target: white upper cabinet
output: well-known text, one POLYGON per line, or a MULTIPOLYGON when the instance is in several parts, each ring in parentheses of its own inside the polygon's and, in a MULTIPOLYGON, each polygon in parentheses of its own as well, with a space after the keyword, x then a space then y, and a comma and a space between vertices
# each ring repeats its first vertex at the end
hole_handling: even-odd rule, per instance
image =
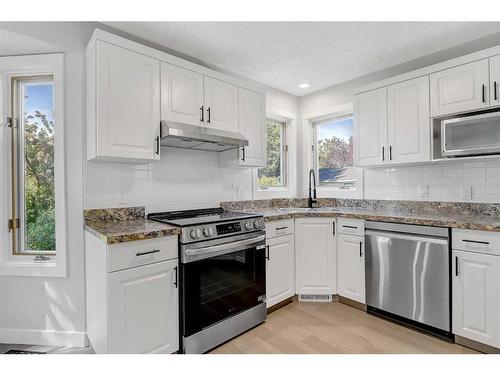
POLYGON ((203 75, 192 71, 174 66, 166 63, 161 63, 161 120, 173 121, 195 125, 203 125, 204 116, 203 99, 203 75))
POLYGON ((240 165, 256 167, 265 167, 267 163, 266 146, 266 131, 265 116, 266 108, 265 95, 241 88, 239 88, 239 132, 249 141, 249 145, 239 150, 239 161, 240 165))
POLYGON ((342 296, 361 303, 365 303, 365 261, 363 237, 359 236, 340 234, 338 239, 337 258, 337 282, 338 294, 342 296))
POLYGON ((500 105, 500 55, 498 55, 489 59, 490 69, 490 102, 491 106, 496 106, 500 105))
POLYGON ((96 64, 88 68, 88 89, 89 96, 88 111, 88 144, 88 159, 109 159, 124 158, 142 160, 154 160, 159 159, 159 138, 160 116, 160 62, 156 59, 98 40, 89 53, 89 65, 96 64))
POLYGON ((429 76, 424 76, 397 84, 388 87, 388 155, 390 163, 409 163, 430 161, 431 137, 431 128, 429 102, 429 76))
POLYGON ((431 115, 434 117, 468 111, 483 109, 489 107, 489 64, 488 59, 483 59, 478 61, 437 72, 430 75, 431 93, 431 115))
POLYGON ((367 166, 384 164, 388 162, 387 138, 387 88, 383 88, 378 89, 355 95, 354 100, 354 110, 355 166, 367 166))
POLYGON ((492 346, 500 349, 500 257, 496 256, 462 251, 453 251, 453 279, 452 286, 453 300, 452 313, 453 317, 452 324, 454 334, 492 346))
POLYGON ((296 294, 311 294, 328 295, 336 293, 336 259, 335 224, 335 219, 326 218, 295 219, 296 266, 296 294))
POLYGON ((205 116, 205 124, 209 127, 225 131, 234 132, 238 132, 238 87, 220 80, 205 76, 204 79, 204 90, 205 116))

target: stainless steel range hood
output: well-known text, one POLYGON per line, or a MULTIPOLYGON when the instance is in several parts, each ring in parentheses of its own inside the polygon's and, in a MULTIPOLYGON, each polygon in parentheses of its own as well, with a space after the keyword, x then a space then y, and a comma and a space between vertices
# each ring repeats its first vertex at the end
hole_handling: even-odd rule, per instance
POLYGON ((161 146, 219 152, 247 146, 250 143, 241 134, 214 129, 207 126, 198 126, 175 122, 161 120, 161 137, 160 142, 161 146))

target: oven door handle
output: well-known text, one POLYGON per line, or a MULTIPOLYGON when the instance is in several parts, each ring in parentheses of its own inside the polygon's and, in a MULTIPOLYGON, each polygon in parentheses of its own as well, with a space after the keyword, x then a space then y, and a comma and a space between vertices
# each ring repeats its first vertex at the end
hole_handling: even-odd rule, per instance
POLYGON ((219 245, 210 246, 206 246, 196 249, 184 250, 185 256, 191 258, 198 257, 202 257, 204 258, 213 255, 217 253, 224 253, 236 251, 243 250, 259 243, 265 240, 265 235, 261 235, 253 238, 232 242, 227 243, 219 245))

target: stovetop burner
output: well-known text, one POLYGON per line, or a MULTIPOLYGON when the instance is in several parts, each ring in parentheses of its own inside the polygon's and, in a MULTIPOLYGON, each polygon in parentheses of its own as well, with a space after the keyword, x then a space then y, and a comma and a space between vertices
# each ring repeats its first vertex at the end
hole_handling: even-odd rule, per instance
POLYGON ((154 213, 147 214, 148 219, 180 227, 192 226, 236 220, 240 220, 262 216, 257 214, 231 211, 226 211, 222 208, 209 208, 207 209, 200 209, 177 211, 154 213))

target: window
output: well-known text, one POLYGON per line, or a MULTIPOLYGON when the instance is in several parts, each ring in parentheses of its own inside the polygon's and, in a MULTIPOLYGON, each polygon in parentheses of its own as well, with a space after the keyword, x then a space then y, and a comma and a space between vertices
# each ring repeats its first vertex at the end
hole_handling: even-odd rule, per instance
POLYGON ((340 118, 333 118, 314 122, 314 155, 315 169, 318 177, 319 185, 326 185, 346 189, 355 187, 357 178, 357 172, 353 165, 353 121, 352 116, 340 118))
POLYGON ((286 154, 287 150, 285 133, 286 129, 286 122, 282 122, 268 119, 267 122, 267 166, 263 168, 258 168, 258 184, 259 188, 264 189, 271 187, 286 187, 286 154))
POLYGON ((9 227, 12 237, 12 253, 17 255, 28 254, 54 254, 56 249, 55 224, 55 192, 54 169, 54 88, 52 76, 43 77, 27 78, 20 77, 12 79, 12 107, 10 125, 12 131, 11 144, 11 217, 9 221, 9 227))
POLYGON ((65 154, 64 103, 64 54, 44 54, 0 57, 0 92, 5 94, 0 97, 0 158, 0 175, 2 179, 0 185, 0 275, 15 276, 67 277, 66 216, 65 154))

